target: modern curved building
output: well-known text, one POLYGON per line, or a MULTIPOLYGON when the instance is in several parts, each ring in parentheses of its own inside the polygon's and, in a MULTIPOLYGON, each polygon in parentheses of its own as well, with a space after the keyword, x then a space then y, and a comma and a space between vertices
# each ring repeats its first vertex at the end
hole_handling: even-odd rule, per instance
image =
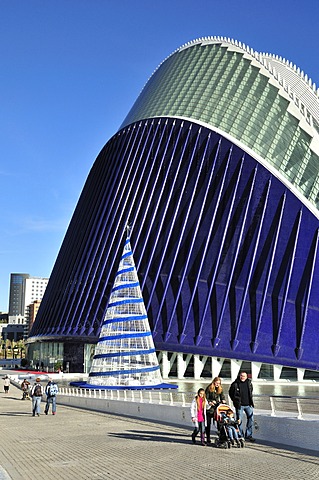
POLYGON ((29 339, 29 358, 63 358, 73 371, 82 369, 98 338, 125 238, 126 225, 132 226, 131 243, 157 351, 209 358, 225 358, 319 370, 319 271, 318 248, 319 216, 319 102, 317 88, 300 69, 280 57, 256 52, 237 41, 219 37, 210 37, 193 41, 176 50, 154 72, 118 131, 105 145, 91 169, 52 272, 49 283, 29 339))

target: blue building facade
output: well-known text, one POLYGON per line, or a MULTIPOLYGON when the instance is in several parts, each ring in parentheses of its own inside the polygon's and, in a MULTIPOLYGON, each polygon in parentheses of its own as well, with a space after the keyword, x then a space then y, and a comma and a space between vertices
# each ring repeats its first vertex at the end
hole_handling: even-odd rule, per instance
POLYGON ((312 95, 318 104, 316 88, 294 67, 281 59, 256 53, 235 41, 213 37, 198 40, 180 48, 164 61, 149 80, 120 129, 105 145, 92 167, 60 250, 28 342, 30 355, 34 359, 39 349, 51 356, 55 347, 74 372, 82 369, 86 346, 97 343, 124 242, 127 224, 132 227, 131 243, 155 344, 156 350, 231 358, 319 370, 319 341, 317 335, 319 323, 318 205, 319 201, 317 107, 312 104, 312 95), (292 89, 295 77, 299 80, 298 88, 292 89))

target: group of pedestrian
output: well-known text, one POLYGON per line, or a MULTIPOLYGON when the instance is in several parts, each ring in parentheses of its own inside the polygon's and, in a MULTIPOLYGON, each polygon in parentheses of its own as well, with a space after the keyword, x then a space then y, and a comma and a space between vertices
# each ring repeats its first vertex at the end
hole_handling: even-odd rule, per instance
MULTIPOLYGON (((58 393, 58 386, 51 377, 44 389, 43 388, 40 377, 37 377, 34 384, 30 389, 30 382, 27 380, 25 378, 21 384, 22 394, 22 401, 30 397, 31 397, 32 401, 32 416, 40 416, 41 412, 41 404, 42 398, 45 393, 46 396, 46 403, 44 412, 47 416, 51 407, 52 415, 56 415, 56 397, 58 393)), ((10 380, 7 375, 3 378, 4 382, 4 391, 6 395, 9 392, 10 380)))
MULTIPOLYGON (((231 442, 238 442, 238 438, 245 438, 246 441, 253 442, 256 440, 252 437, 253 423, 253 411, 254 407, 253 398, 253 388, 252 383, 246 372, 241 371, 236 379, 230 386, 228 393, 233 403, 236 413, 236 418, 234 418, 234 413, 231 408, 226 411, 224 417, 224 424, 231 442), (246 416, 246 426, 244 433, 242 422, 244 412, 246 416)), ((211 383, 205 389, 200 388, 192 402, 191 407, 191 416, 194 428, 191 438, 193 443, 196 444, 196 437, 200 432, 201 444, 211 443, 211 424, 213 420, 216 409, 220 404, 226 404, 226 399, 222 384, 220 377, 215 377, 211 383)))
POLYGON ((56 397, 58 393, 58 386, 51 378, 44 389, 41 383, 41 378, 37 377, 35 381, 34 385, 32 386, 30 394, 32 399, 32 416, 40 416, 41 410, 41 401, 45 392, 46 398, 46 404, 44 412, 47 416, 51 405, 52 414, 55 415, 56 413, 56 397))

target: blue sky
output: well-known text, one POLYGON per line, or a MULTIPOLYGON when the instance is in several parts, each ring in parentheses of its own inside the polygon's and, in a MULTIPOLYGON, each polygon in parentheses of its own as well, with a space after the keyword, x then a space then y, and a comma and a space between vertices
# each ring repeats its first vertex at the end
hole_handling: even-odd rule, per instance
POLYGON ((318 24, 319 18, 319 0, 244 0, 240 2, 232 0, 147 0, 0 0, 0 172, 1 186, 0 285, 0 311, 7 311, 10 272, 29 273, 34 276, 49 277, 77 201, 92 164, 104 145, 118 129, 144 85, 155 69, 167 56, 184 43, 200 37, 219 35, 236 39, 258 51, 277 54, 295 63, 319 86, 318 24))

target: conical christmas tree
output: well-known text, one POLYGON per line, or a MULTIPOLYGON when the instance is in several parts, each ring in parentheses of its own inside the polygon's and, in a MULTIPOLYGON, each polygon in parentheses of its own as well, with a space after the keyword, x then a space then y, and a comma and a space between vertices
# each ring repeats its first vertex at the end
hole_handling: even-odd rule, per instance
POLYGON ((164 388, 169 386, 162 383, 162 379, 151 332, 131 248, 129 236, 127 237, 124 248, 110 297, 108 306, 95 352, 89 377, 89 384, 99 386, 109 386, 113 388, 152 388, 157 387, 164 388))

